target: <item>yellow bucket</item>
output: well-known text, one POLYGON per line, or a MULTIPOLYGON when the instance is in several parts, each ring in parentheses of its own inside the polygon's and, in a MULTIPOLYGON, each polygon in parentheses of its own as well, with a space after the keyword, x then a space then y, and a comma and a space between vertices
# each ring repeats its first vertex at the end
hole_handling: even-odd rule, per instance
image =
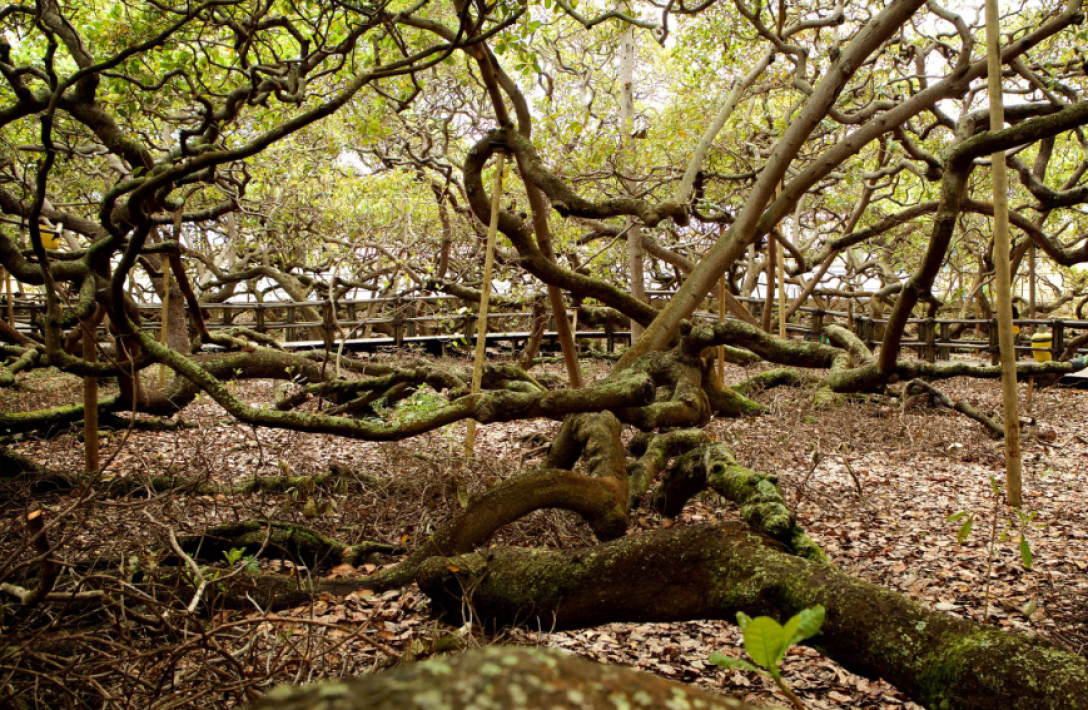
POLYGON ((60 245, 60 239, 59 232, 53 232, 43 228, 40 233, 43 246, 47 249, 54 250, 58 249, 60 245))
POLYGON ((1038 362, 1046 362, 1051 361, 1052 355, 1050 350, 1052 346, 1052 335, 1048 333, 1036 333, 1031 338, 1033 358, 1038 362))

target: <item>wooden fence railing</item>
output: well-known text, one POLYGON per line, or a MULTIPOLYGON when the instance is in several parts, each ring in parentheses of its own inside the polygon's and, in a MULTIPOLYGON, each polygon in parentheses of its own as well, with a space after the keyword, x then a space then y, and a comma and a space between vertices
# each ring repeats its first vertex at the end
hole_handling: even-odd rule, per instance
MULTIPOLYGON (((388 338, 391 332, 393 344, 399 347, 406 337, 417 340, 421 325, 438 324, 442 330, 434 336, 448 338, 451 334, 462 333, 469 342, 475 338, 475 305, 457 297, 444 295, 413 298, 381 298, 327 301, 283 302, 237 302, 200 304, 208 329, 223 329, 243 325, 263 333, 281 333, 285 342, 307 340, 305 331, 325 336, 329 310, 334 310, 337 322, 345 335, 368 326, 384 326, 382 336, 388 338), (459 303, 465 306, 460 313, 451 308, 429 313, 419 313, 422 306, 459 303), (366 311, 377 305, 389 313, 380 317, 366 317, 366 311), (321 317, 317 320, 303 317, 316 311, 321 317)), ((915 350, 919 358, 931 362, 949 359, 953 353, 967 351, 990 354, 991 363, 998 363, 997 320, 925 318, 908 320, 908 337, 902 341, 902 347, 915 350), (973 338, 951 337, 955 325, 963 326, 961 334, 987 331, 973 338)), ((826 322, 837 322, 847 326, 870 347, 879 345, 887 323, 886 319, 802 306, 786 327, 789 333, 809 338, 818 338, 826 322)), ((1016 319, 1021 331, 1048 332, 1051 336, 1050 352, 1055 359, 1063 353, 1067 342, 1080 331, 1088 330, 1088 321, 1059 319, 1016 319)), ((16 298, 13 303, 17 328, 30 330, 34 318, 44 313, 44 302, 16 298)), ((489 313, 488 321, 506 321, 501 324, 508 328, 512 321, 525 324, 520 330, 531 330, 532 311, 501 311, 489 313)), ((139 305, 147 328, 156 329, 162 305, 153 303, 139 305)), ((611 352, 617 337, 630 337, 609 324, 601 329, 611 352)), ((764 306, 763 299, 740 298, 758 319, 764 306)), ((1036 349, 1022 337, 1017 349, 1019 353, 1029 353, 1036 349)), ((651 300, 671 295, 670 291, 648 291, 651 300)), ((695 318, 713 321, 717 317, 709 312, 697 312, 695 318)))

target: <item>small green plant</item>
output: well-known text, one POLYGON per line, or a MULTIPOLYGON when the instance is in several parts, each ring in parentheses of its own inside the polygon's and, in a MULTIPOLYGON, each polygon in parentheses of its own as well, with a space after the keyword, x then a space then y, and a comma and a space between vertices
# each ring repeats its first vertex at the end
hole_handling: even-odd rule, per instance
POLYGON ((228 552, 223 553, 228 567, 233 567, 240 561, 244 561, 244 571, 249 572, 254 572, 258 570, 258 565, 257 561, 253 555, 245 556, 244 554, 245 550, 241 548, 233 548, 228 552))
MULTIPOLYGON (((1018 527, 1018 544, 1020 558, 1024 568, 1031 571, 1034 557, 1027 534, 1032 527, 1044 527, 1034 521, 1037 516, 1037 511, 1025 512, 1019 509, 1013 509, 1016 517, 1006 517, 1004 527, 999 537, 997 533, 1002 497, 1002 486, 994 476, 990 475, 989 479, 994 500, 990 538, 988 548, 988 562, 984 595, 984 621, 987 621, 990 607, 989 595, 993 564, 997 542, 1004 543, 1017 534, 1013 527, 1018 527)), ((972 531, 977 516, 975 512, 965 510, 950 515, 946 521, 951 522, 963 521, 957 531, 957 543, 961 545, 965 543, 972 531)))
POLYGON ((781 664, 790 647, 819 633, 825 618, 825 609, 821 605, 803 610, 782 625, 770 617, 762 616, 753 619, 739 611, 736 619, 742 632, 745 650, 755 664, 718 653, 711 654, 709 661, 724 668, 732 668, 751 672, 768 674, 786 697, 799 710, 804 710, 805 706, 800 699, 789 687, 781 677, 781 664))
POLYGON ((407 398, 398 403, 395 409, 395 418, 401 420, 412 420, 429 414, 435 410, 449 403, 441 394, 430 388, 419 388, 407 398))

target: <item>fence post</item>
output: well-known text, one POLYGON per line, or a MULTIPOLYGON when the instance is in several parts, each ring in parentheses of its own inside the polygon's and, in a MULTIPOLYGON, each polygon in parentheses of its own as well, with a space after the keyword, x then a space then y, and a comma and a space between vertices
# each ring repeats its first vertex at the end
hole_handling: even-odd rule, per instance
POLYGON ((265 314, 264 312, 265 308, 263 304, 258 303, 255 308, 256 330, 261 333, 266 333, 265 320, 265 314))
POLYGON ((936 362, 936 328, 935 319, 931 317, 926 319, 925 324, 925 339, 926 343, 925 354, 925 358, 927 362, 932 363, 936 362))
POLYGON ((396 348, 400 349, 403 339, 403 329, 402 302, 399 296, 394 303, 393 321, 392 325, 394 341, 396 348))
POLYGON ((415 337, 417 334, 417 325, 414 318, 418 317, 418 304, 413 301, 412 305, 409 307, 407 327, 407 333, 408 337, 415 337))
POLYGON ((823 329, 824 316, 825 310, 817 308, 812 312, 811 333, 812 331, 813 340, 818 342, 823 329))
POLYGON ((1064 350, 1064 321, 1060 319, 1055 319, 1051 321, 1052 335, 1052 356, 1055 361, 1059 359, 1064 350))
POLYGON ((991 356, 991 365, 995 365, 999 364, 1000 356, 1000 350, 998 338, 998 323, 996 318, 991 318, 989 325, 989 349, 991 356))
POLYGON ((607 321, 604 327, 606 335, 607 347, 607 353, 614 353, 615 347, 615 326, 611 321, 607 321))
POLYGON ((944 345, 938 348, 938 359, 951 359, 951 337, 950 332, 951 324, 943 321, 940 325, 940 332, 939 341, 942 343, 948 343, 948 345, 944 345))
POLYGON ((284 341, 290 341, 294 340, 294 328, 292 327, 296 322, 296 310, 294 306, 290 306, 287 308, 286 321, 286 326, 284 329, 284 341))
POLYGON ((333 325, 335 321, 334 314, 334 305, 331 300, 326 299, 323 304, 322 311, 323 319, 323 332, 326 350, 331 350, 333 343, 333 325))

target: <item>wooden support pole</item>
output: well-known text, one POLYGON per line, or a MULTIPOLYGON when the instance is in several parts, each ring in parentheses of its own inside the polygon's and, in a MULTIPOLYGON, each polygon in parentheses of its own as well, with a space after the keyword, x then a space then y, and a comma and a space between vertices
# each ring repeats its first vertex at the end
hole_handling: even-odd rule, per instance
MULTIPOLYGON (((995 285, 998 316, 999 348, 1001 357, 1006 469, 1006 491, 1008 503, 1016 508, 1022 506, 1021 457, 1015 348, 1013 335, 1009 249, 1008 185, 1004 150, 991 155, 993 188, 995 285)), ((988 83, 990 107, 990 131, 998 131, 1004 128, 998 0, 986 0, 985 7, 988 83)))
MULTIPOLYGON (((84 471, 89 474, 97 473, 100 465, 100 452, 98 432, 98 386, 97 377, 87 375, 84 379, 84 448, 85 460, 84 471)), ((96 323, 93 317, 82 320, 82 349, 83 359, 89 363, 97 362, 95 337, 96 323)))
POLYGON ((1032 319, 1036 318, 1036 261, 1035 244, 1033 240, 1029 246, 1029 304, 1028 317, 1032 319))
POLYGON ((14 328, 16 324, 15 322, 13 296, 11 284, 12 275, 8 272, 4 271, 5 279, 5 286, 7 305, 7 319, 9 324, 14 328))
POLYGON ((848 285, 847 290, 848 294, 846 298, 848 326, 851 332, 856 334, 857 330, 855 320, 854 303, 854 299, 852 295, 853 291, 853 287, 848 285))
POLYGON ((935 319, 931 318, 927 318, 925 322, 925 340, 926 344, 925 351, 925 360, 930 363, 935 363, 937 358, 936 337, 936 326, 935 319))
MULTIPOLYGON (((481 288, 474 367, 471 384, 471 394, 477 394, 481 388, 483 366, 485 358, 487 323, 494 255, 494 251, 500 206, 503 174, 505 166, 505 151, 498 151, 497 162, 491 200, 491 211, 486 241, 485 261, 481 288)), ((465 457, 473 456, 476 433, 476 420, 468 419, 465 443, 465 457)), ((557 326, 560 320, 566 322, 565 309, 556 313, 557 326)))
MULTIPOLYGON (((168 337, 169 311, 169 297, 170 293, 169 272, 167 265, 166 256, 161 257, 162 271, 162 286, 163 292, 160 337, 160 343, 164 346, 169 347, 168 337)), ((165 363, 159 363, 159 389, 165 389, 166 383, 166 367, 165 363)))
MULTIPOLYGON (((720 294, 718 312, 718 317, 719 321, 724 321, 726 312, 725 295, 728 291, 725 278, 723 275, 720 280, 720 294)), ((725 346, 718 346, 717 351, 717 366, 719 381, 724 383, 725 357, 725 346)))
POLYGON ((562 350, 570 384, 572 388, 582 387, 582 380, 578 362, 578 358, 572 330, 567 315, 562 292, 556 287, 549 285, 547 289, 549 298, 556 324, 556 329, 562 350))
POLYGON ((779 338, 786 338, 787 308, 784 267, 784 248, 779 244, 776 253, 777 276, 779 308, 778 312, 779 328, 779 338))
POLYGON ((766 332, 771 332, 772 312, 774 302, 775 280, 775 273, 777 258, 777 241, 770 231, 767 235, 767 256, 765 268, 766 274, 766 290, 761 317, 762 329, 766 332))

